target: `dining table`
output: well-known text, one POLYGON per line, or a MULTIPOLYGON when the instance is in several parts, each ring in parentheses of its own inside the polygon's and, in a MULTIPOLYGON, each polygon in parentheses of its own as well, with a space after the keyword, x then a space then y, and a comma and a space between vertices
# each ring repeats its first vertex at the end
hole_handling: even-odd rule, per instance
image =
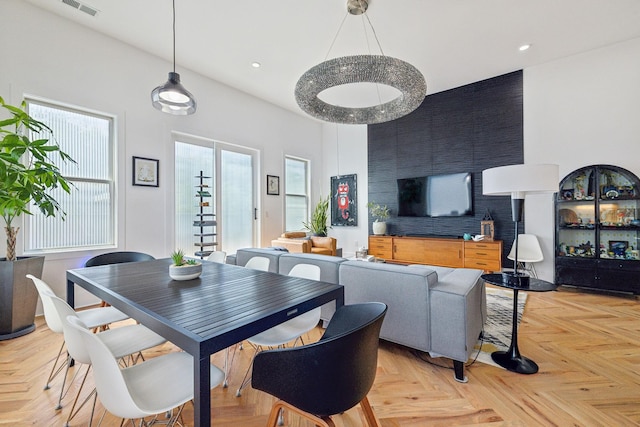
POLYGON ((233 265, 202 261, 202 274, 196 279, 181 281, 172 280, 169 276, 169 266, 173 262, 168 258, 147 261, 115 264, 67 270, 67 302, 74 308, 76 286, 82 288, 136 320, 193 356, 194 426, 207 427, 211 425, 210 356, 215 353, 264 331, 285 321, 334 300, 337 307, 344 305, 344 291, 341 285, 250 269, 233 265))

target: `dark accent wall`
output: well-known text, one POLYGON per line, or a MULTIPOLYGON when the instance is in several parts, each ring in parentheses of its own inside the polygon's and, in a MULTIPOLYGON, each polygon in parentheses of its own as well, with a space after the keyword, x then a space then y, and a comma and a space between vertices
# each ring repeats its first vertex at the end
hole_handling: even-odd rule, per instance
MULTIPOLYGON (((510 197, 482 196, 482 171, 490 167, 523 163, 523 81, 522 70, 443 92, 427 96, 421 106, 409 115, 394 121, 368 126, 368 200, 387 205, 391 208, 392 215, 388 222, 387 233, 397 235, 461 236, 465 233, 480 234, 480 223, 488 208, 495 222, 496 238, 504 241, 505 253, 509 250, 514 237, 514 227, 511 218, 510 197), (462 217, 397 217, 397 179, 458 172, 472 172, 474 215, 462 217)), ((522 222, 520 232, 525 229, 522 222)))

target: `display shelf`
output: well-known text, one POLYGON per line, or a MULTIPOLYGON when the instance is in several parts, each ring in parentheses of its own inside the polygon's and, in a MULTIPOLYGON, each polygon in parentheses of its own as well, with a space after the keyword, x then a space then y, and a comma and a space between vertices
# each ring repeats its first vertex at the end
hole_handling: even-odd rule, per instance
POLYGON ((198 181, 197 188, 195 196, 198 202, 199 211, 196 215, 196 219, 192 225, 199 230, 193 234, 200 239, 193 244, 200 249, 195 252, 195 256, 199 257, 203 259, 212 253, 218 244, 215 240, 217 233, 217 222, 215 218, 214 208, 211 201, 212 197, 209 184, 206 180, 212 179, 208 176, 204 176, 201 170, 199 175, 195 177, 198 181))
POLYGON ((556 261, 556 283, 624 292, 640 293, 640 275, 633 273, 640 269, 640 255, 638 248, 640 241, 640 182, 637 176, 625 169, 610 165, 592 165, 577 170, 569 174, 561 181, 556 201, 556 231, 555 235, 556 261), (624 283, 619 282, 624 276, 624 283))

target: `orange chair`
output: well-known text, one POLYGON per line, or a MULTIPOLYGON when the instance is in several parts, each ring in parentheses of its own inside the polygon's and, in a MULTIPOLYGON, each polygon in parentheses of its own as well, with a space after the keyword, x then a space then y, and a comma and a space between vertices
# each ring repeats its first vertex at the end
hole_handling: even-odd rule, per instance
POLYGON ((337 240, 332 237, 326 237, 314 236, 308 237, 305 232, 285 232, 277 239, 271 241, 271 246, 278 247, 285 247, 289 252, 296 253, 311 253, 336 256, 337 240))

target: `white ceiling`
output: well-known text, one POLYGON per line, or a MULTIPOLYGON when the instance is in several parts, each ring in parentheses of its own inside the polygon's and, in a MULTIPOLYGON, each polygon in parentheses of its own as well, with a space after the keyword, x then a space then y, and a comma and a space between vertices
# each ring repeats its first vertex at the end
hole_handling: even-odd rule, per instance
MULTIPOLYGON (((437 92, 634 38, 640 37, 640 0, 370 0, 368 15, 385 55, 396 57, 416 66, 426 78, 428 95, 437 92), (527 52, 520 52, 517 47, 526 43, 533 45, 527 52)), ((293 92, 297 80, 306 70, 328 58, 351 54, 380 53, 363 16, 346 15, 346 0, 176 0, 176 50, 177 72, 189 69, 300 114, 305 114, 297 107, 293 92), (250 66, 254 60, 262 64, 257 69, 250 66), (335 45, 329 49, 337 33, 335 45), (340 23, 347 16, 339 33, 340 23)), ((83 0, 79 2, 99 10, 95 18, 57 0, 28 0, 33 4, 172 62, 172 0, 83 0)), ((366 87, 334 95, 332 102, 347 106, 371 105, 377 101, 360 100, 366 87)), ((165 81, 168 69, 157 72, 157 78, 149 81, 149 90, 165 81)), ((193 92, 184 76, 182 83, 193 92)))

